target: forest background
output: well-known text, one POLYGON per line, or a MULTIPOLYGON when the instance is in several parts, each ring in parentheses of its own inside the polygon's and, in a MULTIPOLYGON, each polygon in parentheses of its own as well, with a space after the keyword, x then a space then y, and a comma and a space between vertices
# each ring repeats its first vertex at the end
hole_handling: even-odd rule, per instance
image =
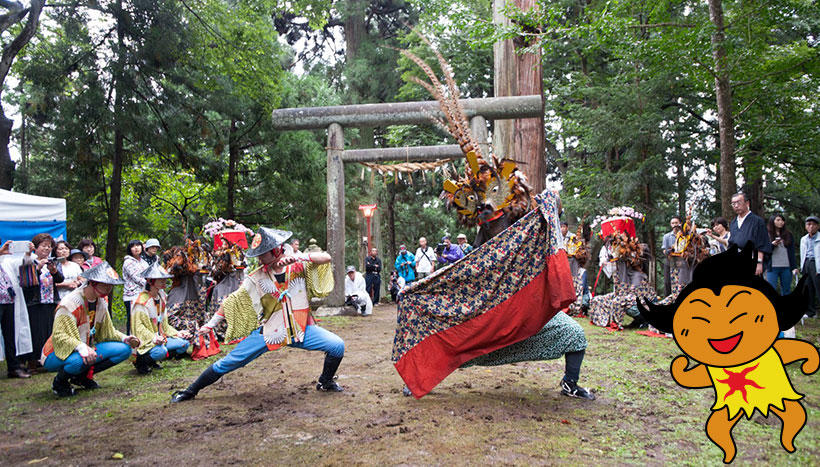
MULTIPOLYGON (((179 244, 186 235, 199 235, 204 224, 217 217, 231 218, 251 228, 263 225, 293 230, 304 246, 310 237, 326 245, 325 131, 273 131, 270 111, 279 108, 431 99, 423 89, 402 79, 420 72, 394 49, 410 48, 434 63, 433 55, 408 28, 412 25, 430 37, 452 66, 463 97, 493 97, 493 42, 511 37, 542 54, 548 186, 559 187, 571 228, 615 206, 629 205, 647 215, 638 235, 659 242, 671 216, 690 214, 700 227, 721 213, 720 143, 715 81, 719 74, 729 79, 736 184, 750 195, 753 210, 764 217, 784 211, 790 229, 802 236, 802 218, 820 209, 820 54, 820 9, 814 0, 691 1, 587 0, 540 1, 526 13, 507 7, 513 26, 499 28, 492 23, 493 6, 490 0, 92 0, 49 3, 33 0, 30 7, 2 0, 3 55, 0 66, 3 81, 0 132, 21 154, 15 167, 7 147, 0 147, 0 185, 23 193, 67 198, 69 241, 91 236, 111 263, 120 263, 128 240, 157 237, 164 247, 179 244), (724 56, 716 68, 713 42, 716 30, 709 11, 716 3, 724 13, 724 56), (7 115, 20 113, 23 124, 12 130, 7 115)), ((391 265, 400 242, 414 247, 422 235, 434 245, 443 234, 468 233, 438 199, 445 173, 377 174, 356 164, 346 165, 346 264, 358 263, 362 225, 356 206, 377 203, 380 256, 391 265)), ((348 148, 428 145, 453 142, 433 125, 345 130, 348 148)))

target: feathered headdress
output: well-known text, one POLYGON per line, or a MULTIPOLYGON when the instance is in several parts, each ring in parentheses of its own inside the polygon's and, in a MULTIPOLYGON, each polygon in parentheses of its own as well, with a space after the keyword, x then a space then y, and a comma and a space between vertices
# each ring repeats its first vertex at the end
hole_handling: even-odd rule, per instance
POLYGON ((457 211, 462 224, 471 226, 506 211, 516 219, 521 217, 532 208, 532 198, 525 180, 513 161, 509 159, 498 160, 494 154, 484 155, 470 130, 469 122, 459 99, 460 93, 449 64, 426 37, 414 29, 417 35, 435 54, 444 75, 444 85, 432 68, 423 60, 408 50, 400 50, 400 53, 418 65, 430 80, 425 81, 417 77, 409 77, 408 80, 424 87, 438 102, 444 118, 430 116, 436 123, 447 131, 455 138, 464 154, 467 162, 464 174, 456 179, 445 180, 442 195, 457 211))

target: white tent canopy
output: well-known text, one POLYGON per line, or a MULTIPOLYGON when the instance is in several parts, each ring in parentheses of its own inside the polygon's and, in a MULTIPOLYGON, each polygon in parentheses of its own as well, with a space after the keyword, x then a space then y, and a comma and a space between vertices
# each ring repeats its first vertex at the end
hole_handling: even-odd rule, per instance
POLYGON ((56 238, 60 237, 65 238, 66 234, 66 199, 36 196, 4 190, 0 190, 0 240, 28 240, 38 233, 48 233, 56 238))

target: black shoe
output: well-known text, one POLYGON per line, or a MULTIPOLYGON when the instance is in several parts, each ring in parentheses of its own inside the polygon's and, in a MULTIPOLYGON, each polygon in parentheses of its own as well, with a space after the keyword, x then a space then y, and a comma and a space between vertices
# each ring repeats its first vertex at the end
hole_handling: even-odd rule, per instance
POLYGON ((157 363, 156 361, 152 360, 150 364, 151 368, 154 369, 162 369, 162 366, 157 363))
POLYGON ((405 385, 402 390, 402 392, 403 396, 407 397, 412 396, 412 393, 408 386, 405 385))
POLYGON ((30 378, 32 375, 22 368, 17 368, 8 371, 7 375, 9 379, 15 378, 19 378, 23 379, 30 378))
POLYGON ((345 390, 340 386, 336 382, 332 380, 328 383, 320 383, 322 382, 317 383, 316 388, 318 391, 327 392, 342 392, 345 390))
POLYGON ((60 370, 54 379, 52 385, 52 389, 53 393, 59 397, 67 397, 74 396, 75 392, 71 385, 69 381, 69 375, 62 370, 60 370))
POLYGON ((594 394, 590 392, 585 388, 578 386, 576 382, 564 380, 562 378, 561 385, 561 393, 566 396, 579 398, 589 400, 595 400, 596 398, 594 394))
POLYGON ((176 391, 172 394, 171 403, 176 403, 190 400, 194 399, 196 395, 186 390, 176 391))
POLYGON ((138 374, 143 375, 149 374, 152 370, 151 363, 152 359, 146 354, 137 354, 136 360, 134 361, 134 365, 138 374))
POLYGON ((69 380, 71 384, 82 387, 84 389, 89 390, 93 390, 101 388, 93 379, 89 378, 84 374, 80 375, 71 377, 69 380))
POLYGON ((171 402, 174 403, 190 400, 195 398, 199 391, 220 379, 222 375, 213 370, 213 364, 203 371, 197 379, 186 389, 181 391, 177 391, 172 395, 171 402))
POLYGON ((322 373, 318 379, 317 390, 324 391, 340 392, 344 390, 334 381, 334 377, 343 357, 336 357, 326 354, 322 373))

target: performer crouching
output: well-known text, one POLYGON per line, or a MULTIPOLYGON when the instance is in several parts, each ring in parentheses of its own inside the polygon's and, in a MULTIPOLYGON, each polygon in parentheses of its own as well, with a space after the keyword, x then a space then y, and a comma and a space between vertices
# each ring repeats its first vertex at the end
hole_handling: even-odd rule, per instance
POLYGON ((135 336, 126 336, 114 328, 108 309, 107 297, 111 294, 114 286, 125 284, 107 262, 103 262, 85 271, 80 275, 89 281, 86 286, 76 289, 62 299, 56 310, 53 327, 53 333, 44 346, 40 363, 49 371, 57 371, 52 386, 53 392, 60 397, 70 396, 75 394, 72 384, 88 389, 95 389, 100 386, 93 380, 94 374, 99 373, 129 358, 131 354, 131 347, 137 348, 141 341, 135 336))
POLYGON ((165 291, 167 280, 173 277, 156 262, 142 273, 142 277, 146 280, 145 290, 139 294, 132 308, 132 321, 135 334, 143 344, 137 349, 137 356, 135 366, 139 374, 147 374, 154 368, 161 368, 157 362, 167 358, 185 355, 188 348, 190 335, 186 330, 178 331, 169 325, 166 309, 167 298, 165 291))
POLYGON ((308 350, 317 350, 326 352, 323 371, 316 386, 317 390, 339 392, 343 390, 333 379, 344 354, 344 343, 342 339, 317 325, 310 313, 309 296, 323 297, 333 289, 333 280, 330 263, 331 257, 324 252, 285 254, 283 244, 292 236, 291 232, 262 227, 254 237, 250 248, 246 253, 246 257, 258 257, 262 266, 248 275, 239 289, 226 297, 221 307, 208 323, 202 327, 201 332, 207 332, 224 319, 228 322, 225 342, 245 337, 230 353, 209 367, 186 390, 174 392, 171 402, 179 402, 193 399, 201 389, 215 382, 223 375, 244 366, 268 351, 287 346, 308 350))

